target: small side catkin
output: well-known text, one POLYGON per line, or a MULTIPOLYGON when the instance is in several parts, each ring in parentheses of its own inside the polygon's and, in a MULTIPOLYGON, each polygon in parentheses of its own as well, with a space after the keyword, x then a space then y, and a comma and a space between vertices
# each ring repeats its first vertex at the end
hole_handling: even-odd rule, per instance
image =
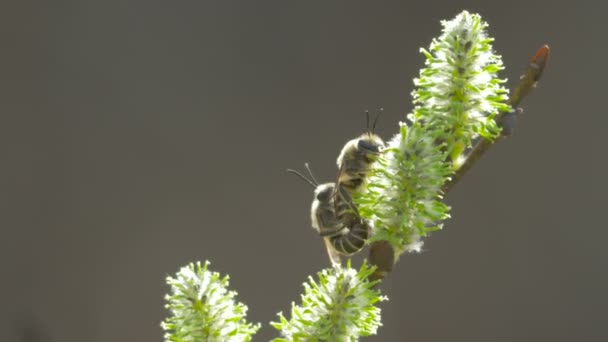
POLYGON ((243 304, 235 301, 236 292, 228 290, 228 275, 222 278, 219 273, 208 271, 209 261, 202 266, 199 262, 185 266, 176 274, 175 278, 168 277, 167 282, 171 287, 171 291, 166 297, 166 308, 170 310, 171 316, 161 323, 161 327, 165 330, 164 341, 171 342, 236 342, 251 341, 252 336, 259 330, 261 325, 248 323, 244 320, 248 308, 243 304))
POLYGON ((281 331, 283 337, 274 339, 273 342, 311 341, 322 341, 351 342, 358 341, 359 337, 373 335, 381 324, 380 317, 380 309, 375 304, 379 301, 386 300, 386 297, 380 295, 378 290, 372 289, 377 282, 371 282, 367 279, 375 269, 364 263, 359 271, 351 268, 349 262, 346 268, 340 267, 326 269, 318 273, 318 283, 310 276, 308 283, 304 283, 305 292, 302 296, 302 305, 292 304, 290 321, 279 312, 280 322, 270 322, 276 329, 281 331))

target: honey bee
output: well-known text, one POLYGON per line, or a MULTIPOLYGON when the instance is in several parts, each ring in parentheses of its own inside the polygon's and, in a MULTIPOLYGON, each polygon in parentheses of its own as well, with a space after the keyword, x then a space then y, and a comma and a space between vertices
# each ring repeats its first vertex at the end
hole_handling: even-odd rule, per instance
POLYGON ((333 265, 337 266, 341 265, 341 256, 349 256, 363 248, 370 232, 370 228, 363 220, 353 221, 351 225, 347 225, 336 217, 334 200, 336 192, 336 186, 333 182, 321 184, 318 183, 307 164, 304 164, 311 178, 308 178, 297 171, 289 169, 287 171, 296 175, 311 185, 314 189, 314 197, 311 208, 311 220, 312 226, 319 234, 323 239, 330 259, 333 265))

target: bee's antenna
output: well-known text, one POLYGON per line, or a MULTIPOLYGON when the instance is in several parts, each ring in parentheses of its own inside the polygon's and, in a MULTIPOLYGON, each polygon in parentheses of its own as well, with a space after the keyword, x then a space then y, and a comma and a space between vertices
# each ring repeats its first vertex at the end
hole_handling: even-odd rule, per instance
POLYGON ((290 173, 292 173, 296 175, 303 180, 309 184, 314 188, 315 188, 319 185, 314 183, 316 183, 316 181, 312 181, 312 180, 304 176, 304 175, 297 171, 292 169, 287 169, 286 171, 290 173))
POLYGON ((377 115, 376 116, 373 123, 371 132, 373 133, 375 132, 375 128, 378 120, 380 116, 383 112, 383 108, 380 108, 377 115))
POLYGON ((314 176, 310 168, 308 163, 305 163, 305 167, 307 170, 313 182, 314 182, 315 186, 318 186, 319 183, 314 176))

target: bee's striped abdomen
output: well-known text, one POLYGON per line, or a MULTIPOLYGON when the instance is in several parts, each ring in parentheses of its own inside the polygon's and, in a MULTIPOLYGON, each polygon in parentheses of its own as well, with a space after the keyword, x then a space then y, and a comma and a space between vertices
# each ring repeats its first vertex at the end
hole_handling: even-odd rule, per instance
POLYGON ((348 227, 349 229, 347 233, 331 236, 330 240, 334 248, 340 253, 345 255, 349 255, 353 254, 357 252, 363 248, 367 239, 369 235, 370 230, 368 225, 362 222, 350 227, 348 227))

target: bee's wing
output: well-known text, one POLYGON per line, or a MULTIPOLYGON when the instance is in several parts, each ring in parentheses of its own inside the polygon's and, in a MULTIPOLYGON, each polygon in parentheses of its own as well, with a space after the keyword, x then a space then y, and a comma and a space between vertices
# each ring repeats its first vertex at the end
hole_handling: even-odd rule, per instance
POLYGON ((329 257, 333 267, 341 267, 341 258, 339 254, 332 245, 330 239, 328 238, 323 238, 328 254, 329 257))
POLYGON ((343 180, 344 181, 343 177, 345 170, 345 163, 342 163, 339 168, 334 189, 332 196, 334 208, 335 213, 337 214, 341 212, 343 208, 340 208, 341 203, 343 203, 343 201, 338 200, 338 197, 343 198, 343 195, 340 193, 344 191, 342 184, 343 180))
POLYGON ((338 184, 335 188, 334 193, 334 209, 337 215, 342 213, 346 210, 353 211, 351 212, 357 213, 358 211, 356 207, 353 202, 352 197, 348 192, 342 185, 338 184))
POLYGON ((343 175, 345 171, 345 167, 344 164, 346 163, 342 163, 338 171, 335 184, 337 185, 334 188, 334 192, 332 197, 335 199, 335 197, 337 194, 340 187, 340 185, 343 180, 343 175))

